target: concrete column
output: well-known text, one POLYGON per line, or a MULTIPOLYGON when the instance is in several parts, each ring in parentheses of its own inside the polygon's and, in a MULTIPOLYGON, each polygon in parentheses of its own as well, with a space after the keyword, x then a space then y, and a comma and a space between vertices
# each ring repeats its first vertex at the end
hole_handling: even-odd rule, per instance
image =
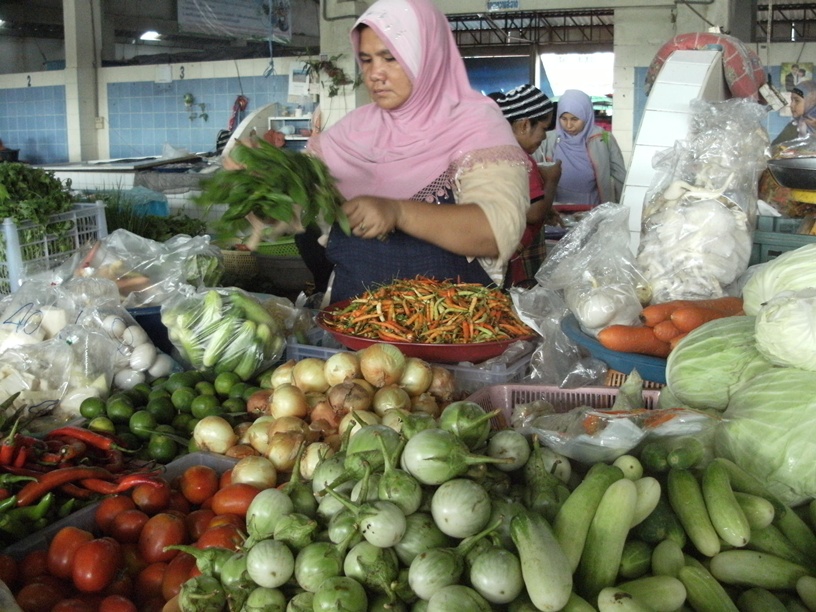
POLYGON ((63 0, 66 63, 65 72, 69 161, 74 162, 98 159, 97 126, 98 109, 97 74, 101 61, 101 0, 63 0))

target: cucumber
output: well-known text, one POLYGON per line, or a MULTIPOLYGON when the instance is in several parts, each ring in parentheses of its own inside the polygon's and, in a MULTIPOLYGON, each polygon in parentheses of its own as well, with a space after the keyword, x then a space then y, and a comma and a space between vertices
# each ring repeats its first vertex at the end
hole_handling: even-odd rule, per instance
POLYGON ((727 543, 735 547, 742 547, 746 545, 751 535, 750 525, 732 490, 727 469, 721 462, 712 461, 704 468, 701 486, 706 508, 713 526, 720 538, 727 543))
POLYGON ((612 465, 619 468, 623 473, 625 478, 635 481, 641 478, 644 472, 643 465, 637 457, 633 455, 625 454, 617 458, 613 461, 612 465))
POLYGON ((615 587, 632 595, 638 600, 656 612, 673 612, 682 606, 686 600, 686 590, 682 582, 678 578, 662 575, 664 576, 649 576, 619 584, 615 587))
POLYGON ((711 522, 705 503, 700 485, 692 472, 688 470, 672 468, 668 472, 667 485, 668 499, 688 537, 700 553, 711 558, 720 551, 721 547, 719 537, 711 522))
POLYGON ((621 479, 611 484, 604 493, 588 531, 584 548, 576 573, 577 592, 589 601, 595 600, 602 589, 615 585, 623 550, 628 534, 637 499, 636 485, 628 479, 621 479))
POLYGON ((749 587, 760 587, 772 590, 795 590, 796 584, 799 578, 808 574, 808 570, 800 565, 767 553, 740 549, 721 552, 711 558, 709 570, 716 579, 727 584, 749 587))
POLYGON ((668 501, 666 495, 661 495, 653 512, 632 529, 632 534, 648 543, 657 544, 667 538, 671 539, 681 546, 685 546, 686 540, 686 534, 676 515, 668 501))
POLYGON ((681 546, 672 540, 666 539, 655 546, 652 552, 651 569, 653 575, 664 575, 673 577, 677 577, 680 568, 685 565, 684 555, 681 546))
POLYGON ((667 458, 669 450, 662 441, 652 441, 646 443, 642 448, 639 455, 640 460, 646 473, 653 473, 657 474, 666 472, 669 468, 667 458))
POLYGON ((632 595, 620 589, 613 587, 606 587, 599 592, 597 599, 598 608, 599 612, 654 612, 652 608, 639 601, 632 595))
POLYGON ((585 600, 575 593, 573 591, 567 603, 561 612, 596 612, 596 608, 594 607, 585 600))
POLYGON ((686 589, 687 601, 696 612, 739 612, 738 608, 724 588, 711 573, 701 565, 685 565, 678 573, 678 578, 686 589))
POLYGON ((654 511, 658 504, 661 494, 662 489, 659 481, 655 478, 650 476, 646 476, 633 481, 635 482, 637 494, 637 500, 632 522, 630 528, 640 523, 644 520, 654 511))
POLYGON ((799 597, 809 610, 816 611, 816 577, 815 577, 809 575, 798 578, 796 585, 796 591, 799 597))
POLYGON ((741 507, 751 528, 761 528, 766 527, 772 523, 775 515, 773 504, 766 499, 762 497, 751 494, 734 491, 734 495, 741 507))
POLYGON ((737 600, 737 604, 741 612, 787 612, 786 606, 772 593, 766 589, 756 587, 747 590, 740 594, 737 600))
POLYGON ((573 588, 573 577, 568 560, 550 526, 543 517, 532 512, 522 510, 511 519, 510 527, 511 537, 517 548, 526 589, 532 603, 543 612, 561 610, 569 601, 573 588))
POLYGON ((670 468, 686 469, 698 466, 705 459, 705 447, 699 439, 691 436, 683 436, 675 439, 673 444, 667 455, 666 459, 667 463, 670 468))
POLYGON ((771 524, 763 528, 756 528, 751 530, 751 539, 747 547, 752 550, 771 554, 812 569, 816 561, 810 558, 804 553, 780 530, 775 525, 771 524))
POLYGON ((784 534, 789 538, 791 542, 811 559, 816 560, 816 536, 806 522, 791 508, 787 508, 785 513, 775 518, 774 523, 780 530, 784 534))
POLYGON ((596 463, 589 470, 579 485, 575 488, 559 510, 553 522, 553 531, 569 562, 570 568, 573 573, 578 566, 585 543, 586 538, 590 525, 605 491, 613 482, 623 479, 623 473, 619 468, 602 463, 596 463))
POLYGON ((636 579, 646 574, 649 570, 651 566, 652 550, 652 546, 641 540, 630 538, 625 542, 618 573, 619 577, 627 579, 636 579))
POLYGON ((712 461, 720 463, 729 471, 729 479, 733 490, 745 493, 748 493, 762 497, 769 501, 773 506, 777 518, 786 513, 787 508, 783 502, 769 491, 763 482, 732 461, 722 457, 718 457, 712 461))

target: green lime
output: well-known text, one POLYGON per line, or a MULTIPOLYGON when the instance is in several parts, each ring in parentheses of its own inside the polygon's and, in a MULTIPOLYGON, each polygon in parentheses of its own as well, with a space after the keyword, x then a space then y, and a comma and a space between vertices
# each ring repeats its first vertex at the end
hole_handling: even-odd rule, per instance
POLYGON ((200 450, 194 438, 190 438, 187 448, 187 452, 192 453, 197 452, 200 450))
POLYGON ((197 392, 201 395, 215 395, 216 393, 215 388, 212 382, 208 381, 199 381, 194 387, 197 392))
POLYGON ((261 387, 253 385, 248 385, 243 392, 242 399, 246 401, 256 392, 262 390, 261 387))
POLYGON ((214 395, 199 395, 193 399, 190 408, 191 415, 196 418, 202 418, 206 416, 217 415, 221 414, 223 410, 221 407, 221 400, 214 395))
POLYGON ((158 424, 154 432, 161 433, 177 435, 177 431, 172 425, 168 424, 158 424))
POLYGON ((98 397, 87 397, 81 402, 79 410, 81 416, 87 419, 91 420, 98 417, 106 415, 106 401, 98 397))
POLYGON ((133 434, 142 439, 149 439, 151 436, 157 425, 156 419, 151 413, 146 410, 140 410, 133 413, 129 420, 129 429, 133 434))
POLYGON ((175 372, 169 376, 164 386, 171 394, 177 389, 181 387, 194 387, 196 383, 201 381, 200 374, 192 370, 181 372, 175 372))
POLYGON ((180 412, 190 412, 192 402, 198 395, 193 388, 185 386, 178 388, 172 392, 171 400, 175 408, 180 412))
POLYGON ((163 398, 170 398, 171 394, 167 389, 162 386, 162 387, 153 388, 148 396, 148 402, 153 399, 165 397, 163 398))
POLYGON ((102 433, 115 434, 116 430, 115 424, 107 416, 98 416, 91 419, 86 426, 91 431, 102 433))
POLYGON ((235 398, 242 398, 245 392, 250 386, 247 382, 240 382, 236 384, 229 390, 228 397, 235 398))
POLYGON ((186 436, 191 431, 188 426, 189 422, 195 418, 189 413, 177 413, 170 424, 176 431, 183 432, 186 436))
POLYGON ((135 405, 145 406, 149 398, 152 388, 148 383, 143 382, 135 385, 127 391, 128 395, 133 398, 135 405))
POLYGON ((187 423, 187 434, 192 435, 194 432, 196 426, 201 419, 195 417, 191 417, 189 421, 187 423))
POLYGON ((135 409, 131 399, 126 396, 118 395, 108 399, 106 403, 106 414, 115 424, 126 424, 135 411, 135 409))
POLYGON ((170 397, 161 397, 149 400, 145 408, 149 412, 153 415, 157 423, 162 424, 170 424, 177 413, 176 409, 170 397))
POLYGON ((231 413, 246 413, 246 402, 243 398, 233 397, 229 397, 223 401, 221 405, 224 411, 231 413))
POLYGON ((152 389, 156 389, 163 388, 168 379, 168 377, 167 376, 163 376, 155 379, 150 383, 152 388, 152 389))
POLYGON ((241 378, 235 373, 231 371, 219 373, 214 382, 214 386, 217 394, 228 398, 231 388, 237 384, 242 382, 241 378))
POLYGON ((142 447, 143 441, 138 437, 128 430, 120 431, 117 428, 117 437, 120 445, 130 450, 137 450, 142 447))
POLYGON ((151 459, 160 463, 168 463, 174 459, 178 453, 178 445, 173 439, 166 435, 158 433, 151 435, 147 447, 147 456, 151 459))

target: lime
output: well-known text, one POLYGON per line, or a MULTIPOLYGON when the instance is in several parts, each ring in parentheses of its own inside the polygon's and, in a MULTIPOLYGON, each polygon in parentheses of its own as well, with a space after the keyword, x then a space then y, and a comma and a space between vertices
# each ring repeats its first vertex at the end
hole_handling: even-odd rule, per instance
POLYGON ((167 463, 173 460, 178 455, 178 447, 175 441, 167 435, 158 433, 151 435, 147 447, 147 456, 151 459, 160 463, 167 463))
POLYGON ((191 415, 196 418, 202 418, 206 416, 219 415, 224 411, 221 407, 221 400, 214 395, 199 395, 193 399, 190 408, 191 415))
POLYGON ((154 389, 163 388, 168 378, 167 376, 165 376, 154 379, 151 384, 152 389, 154 389))
POLYGON ((116 430, 115 424, 107 416, 98 416, 91 419, 86 426, 89 430, 101 433, 115 434, 116 430))
POLYGON ((130 450, 137 450, 143 445, 143 441, 128 430, 120 431, 117 428, 117 437, 120 445, 130 450))
POLYGON ((195 418, 190 413, 177 413, 170 424, 175 431, 182 432, 186 435, 191 431, 188 426, 189 422, 195 418))
POLYGON ((235 373, 231 371, 219 373, 214 382, 216 393, 224 397, 228 397, 231 389, 237 384, 242 382, 241 378, 235 373))
POLYGON ((171 423, 177 413, 176 407, 169 396, 165 397, 160 397, 149 400, 145 409, 153 415, 157 423, 162 424, 167 424, 171 423))
POLYGON ((172 394, 177 389, 181 387, 194 387, 195 384, 201 380, 200 376, 201 375, 194 371, 190 370, 189 371, 177 372, 170 375, 163 387, 172 394))
POLYGON ((191 416, 190 420, 187 423, 187 434, 192 435, 196 426, 201 419, 200 418, 196 418, 191 416))
POLYGON ((229 397, 222 402, 222 406, 223 410, 229 413, 246 413, 246 403, 243 398, 233 397, 229 397))
POLYGON ((79 410, 81 416, 87 419, 91 420, 98 417, 106 415, 106 402, 102 399, 98 397, 88 397, 81 402, 79 410))
POLYGON ((247 388, 251 387, 248 383, 244 382, 239 382, 231 387, 228 394, 228 397, 235 398, 242 398, 247 388))
POLYGON ((177 411, 190 413, 191 407, 192 402, 198 395, 193 388, 187 386, 183 386, 174 390, 171 396, 171 400, 177 411))
POLYGON ((262 390, 261 387, 253 385, 248 385, 243 392, 242 399, 246 401, 256 392, 262 390))
POLYGON ((151 436, 157 425, 156 419, 151 413, 146 410, 140 410, 133 413, 129 420, 129 429, 133 434, 142 439, 149 439, 151 436))
POLYGON ((172 425, 168 424, 158 424, 154 432, 161 433, 177 435, 177 431, 172 425))
POLYGON ((126 424, 135 411, 132 400, 126 396, 117 394, 116 396, 111 396, 106 403, 106 413, 107 417, 116 424, 126 424))
POLYGON ((134 400, 134 404, 140 406, 146 405, 153 387, 148 384, 143 382, 135 385, 126 392, 134 400))
POLYGON ((148 396, 148 402, 153 399, 165 397, 166 398, 170 398, 171 394, 167 389, 162 386, 160 387, 154 387, 151 391, 148 396))
POLYGON ((199 381, 194 387, 197 392, 201 395, 215 395, 216 393, 215 388, 212 382, 206 381, 199 381))

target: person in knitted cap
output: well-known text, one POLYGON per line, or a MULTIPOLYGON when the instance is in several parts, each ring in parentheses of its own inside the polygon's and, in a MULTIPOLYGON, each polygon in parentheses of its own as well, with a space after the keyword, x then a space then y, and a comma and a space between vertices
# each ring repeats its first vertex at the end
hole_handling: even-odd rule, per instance
POLYGON ((524 84, 506 93, 496 92, 488 95, 498 103, 519 144, 527 153, 531 165, 529 174, 530 204, 526 218, 527 223, 519 247, 509 263, 506 285, 526 285, 534 282, 535 274, 546 256, 546 242, 543 233, 545 223, 560 224, 560 219, 552 207, 561 170, 560 162, 538 165, 532 156, 545 138, 553 116, 554 104, 541 90, 531 84, 524 84))

